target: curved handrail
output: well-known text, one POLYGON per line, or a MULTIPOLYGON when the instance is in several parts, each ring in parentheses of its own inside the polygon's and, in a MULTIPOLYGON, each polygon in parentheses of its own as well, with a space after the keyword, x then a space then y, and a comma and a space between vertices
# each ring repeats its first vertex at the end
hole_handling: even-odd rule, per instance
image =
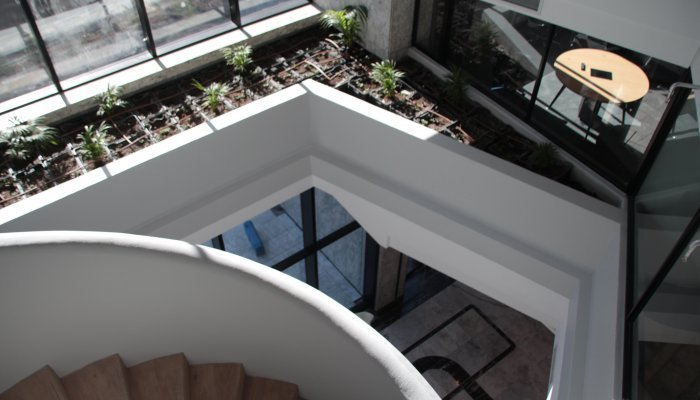
POLYGON ((0 337, 0 359, 7 361, 0 366, 0 392, 43 365, 49 364, 61 375, 102 356, 118 352, 127 363, 142 361, 156 356, 182 351, 194 363, 231 361, 242 362, 249 373, 297 383, 304 399, 439 399, 435 392, 409 362, 384 338, 351 312, 313 288, 284 274, 232 254, 179 241, 119 233, 77 232, 64 231, 0 234, 0 337))

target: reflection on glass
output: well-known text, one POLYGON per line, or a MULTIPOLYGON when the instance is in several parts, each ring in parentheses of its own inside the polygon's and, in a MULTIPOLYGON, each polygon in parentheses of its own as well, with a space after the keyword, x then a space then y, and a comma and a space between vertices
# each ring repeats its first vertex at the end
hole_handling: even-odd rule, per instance
POLYGON ((361 297, 364 278, 364 263, 365 231, 360 228, 320 250, 317 255, 319 282, 319 289, 346 307, 351 307, 357 299, 361 297))
MULTIPOLYGON (((700 284, 700 252, 694 252, 686 262, 678 260, 659 288, 634 323, 633 372, 632 398, 648 400, 684 399, 696 399, 700 390, 700 380, 697 375, 700 368, 700 284)), ((700 240, 700 235, 696 234, 693 240, 700 240)))
POLYGON ((316 238, 320 239, 349 223, 353 221, 352 217, 335 198, 316 187, 314 196, 315 200, 316 224, 316 238))
POLYGON ((37 24, 54 64, 58 77, 63 80, 93 70, 106 67, 110 69, 117 68, 115 64, 140 54, 147 57, 145 41, 139 18, 132 0, 50 0, 52 1, 30 1, 37 24))
POLYGON ((14 1, 7 1, 3 4, 0 16, 0 60, 0 102, 5 101, 20 95, 51 85, 50 76, 41 57, 36 40, 27 22, 21 7, 14 1))
POLYGON ((302 260, 283 270, 284 273, 297 279, 303 282, 306 282, 306 277, 305 262, 306 261, 302 260))
POLYGON ((464 68, 473 76, 474 84, 488 91, 493 95, 513 107, 513 111, 524 116, 535 85, 539 68, 544 54, 551 25, 533 18, 486 3, 473 0, 458 0, 455 4, 451 24, 448 59, 450 63, 464 68))
POLYGON ((700 205, 700 136, 695 96, 691 95, 665 141, 657 158, 638 194, 635 205, 636 219, 636 238, 635 299, 639 298, 667 256, 672 247, 700 205))
POLYGON ((187 42, 193 42, 201 38, 212 36, 235 27, 231 20, 229 7, 225 6, 225 1, 221 0, 144 0, 154 40, 157 47, 185 38, 187 42))
POLYGON ((258 262, 268 266, 272 266, 299 251, 303 248, 303 235, 301 227, 293 219, 294 215, 300 214, 298 195, 288 201, 258 215, 245 223, 235 227, 223 234, 224 243, 226 251, 233 253, 258 262))
POLYGON ((447 0, 421 0, 418 2, 417 23, 415 27, 416 39, 414 44, 422 51, 431 57, 440 60, 441 56, 439 53, 444 36, 446 26, 445 21, 447 10, 447 0))
POLYGON ((557 27, 537 97, 536 106, 532 118, 536 125, 547 132, 568 149, 591 164, 617 184, 625 186, 638 167, 664 110, 667 90, 672 82, 682 80, 683 69, 577 32, 557 27), (564 65, 561 61, 575 49, 585 49, 575 65, 564 65), (615 55, 603 63, 594 54, 610 54, 615 55), (594 70, 602 71, 602 77, 590 76, 594 70), (605 72, 614 71, 620 71, 606 76, 605 72), (635 78, 621 81, 622 76, 635 78), (634 96, 626 95, 635 92, 634 96))
POLYGON ((308 3, 308 0, 239 0, 239 4, 242 24, 245 25, 262 19, 291 9, 308 3))

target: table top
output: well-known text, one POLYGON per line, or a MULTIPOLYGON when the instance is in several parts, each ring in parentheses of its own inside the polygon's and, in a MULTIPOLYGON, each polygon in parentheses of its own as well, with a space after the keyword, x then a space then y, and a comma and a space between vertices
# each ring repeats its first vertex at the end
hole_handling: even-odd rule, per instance
POLYGON ((603 102, 609 102, 618 104, 636 101, 645 95, 649 89, 649 79, 639 66, 616 54, 603 50, 587 48, 580 48, 564 52, 557 57, 554 64, 557 76, 566 87, 587 98, 603 102), (612 79, 606 79, 590 75, 592 69, 612 72, 612 79), (585 63, 585 71, 581 68, 585 63))

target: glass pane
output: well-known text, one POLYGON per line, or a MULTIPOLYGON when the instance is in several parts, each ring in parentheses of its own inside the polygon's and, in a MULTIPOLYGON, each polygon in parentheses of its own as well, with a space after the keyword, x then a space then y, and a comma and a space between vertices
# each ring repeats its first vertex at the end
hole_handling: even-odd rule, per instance
POLYGON ((233 253, 258 262, 268 266, 272 266, 299 251, 303 248, 303 235, 301 227, 292 217, 292 215, 300 214, 299 196, 295 196, 291 199, 258 215, 250 220, 224 233, 223 237, 226 251, 233 253))
POLYGON ((415 45, 422 51, 434 59, 440 59, 439 50, 440 49, 446 27, 446 23, 445 19, 447 10, 447 2, 444 0, 419 0, 419 7, 417 16, 418 20, 415 28, 416 38, 415 45))
POLYGON ((317 239, 321 239, 329 234, 353 221, 353 217, 348 213, 336 199, 329 194, 321 190, 316 188, 315 191, 316 235, 317 239))
POLYGON ((239 4, 241 15, 241 20, 244 25, 254 22, 308 3, 308 0, 239 0, 239 4))
POLYGON ((132 0, 42 0, 30 2, 39 29, 52 59, 59 78, 63 80, 100 68, 106 68, 100 73, 105 73, 141 59, 129 59, 139 54, 148 57, 139 18, 132 0))
MULTIPOLYGON (((648 400, 685 399, 697 399, 700 392, 700 380, 697 375, 700 368, 700 275, 700 251, 695 251, 686 261, 678 260, 670 272, 644 309, 634 324, 632 398, 648 400)), ((700 235, 696 234, 693 241, 700 240, 700 235)))
POLYGON ((174 48, 235 28, 230 16, 230 8, 224 6, 227 0, 144 0, 154 40, 159 50, 166 50, 159 47, 170 43, 174 48), (172 43, 179 40, 183 43, 172 43))
POLYGON ((653 133, 666 106, 666 94, 671 83, 682 80, 684 69, 588 36, 562 28, 557 27, 537 97, 537 101, 532 118, 534 123, 560 144, 595 168, 614 183, 624 187, 636 171, 653 133))
POLYGON ((305 261, 301 260, 290 267, 286 268, 283 272, 288 275, 293 277, 303 282, 306 282, 306 278, 305 261))
POLYGON ((639 298, 648 285, 658 269, 700 205, 700 139, 695 95, 691 95, 662 146, 660 153, 640 190, 635 202, 636 224, 636 236, 635 299, 639 298))
POLYGON ((364 279, 364 265, 365 231, 359 227, 358 229, 320 250, 317 256, 319 281, 319 289, 343 305, 349 308, 361 297, 364 279))
POLYGON ((51 79, 43 61, 35 38, 20 6, 14 1, 4 1, 0 6, 0 40, 3 44, 0 48, 0 85, 0 102, 52 85, 51 79))
POLYGON ((471 0, 458 0, 455 4, 454 14, 451 23, 452 28, 449 40, 449 63, 466 69, 473 77, 473 84, 480 87, 495 97, 511 106, 511 110, 517 114, 525 116, 532 94, 540 65, 545 52, 551 25, 528 16, 483 2, 471 0))

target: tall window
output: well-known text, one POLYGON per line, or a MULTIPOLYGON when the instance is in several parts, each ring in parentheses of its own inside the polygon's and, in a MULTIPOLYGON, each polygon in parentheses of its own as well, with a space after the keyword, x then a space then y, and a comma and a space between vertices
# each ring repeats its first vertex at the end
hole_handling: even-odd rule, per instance
POLYGON ((50 87, 51 79, 40 53, 36 39, 18 2, 14 0, 6 0, 0 3, 0 57, 0 102, 40 89, 50 87))
POLYGON ((201 38, 212 36, 235 27, 231 19, 231 13, 229 4, 227 0, 144 0, 154 41, 160 52, 178 44, 191 42, 201 38))
MULTIPOLYGON (((33 14, 52 60, 59 79, 64 80, 99 69, 117 69, 122 67, 124 63, 135 62, 148 56, 144 35, 133 0, 36 0, 30 2, 33 14)), ((90 78, 82 77, 70 83, 77 84, 90 78)))
POLYGON ((315 287, 350 309, 364 297, 365 271, 365 251, 368 239, 367 234, 335 198, 319 189, 311 189, 303 194, 293 197, 213 239, 208 245, 236 254, 275 268, 315 287))

